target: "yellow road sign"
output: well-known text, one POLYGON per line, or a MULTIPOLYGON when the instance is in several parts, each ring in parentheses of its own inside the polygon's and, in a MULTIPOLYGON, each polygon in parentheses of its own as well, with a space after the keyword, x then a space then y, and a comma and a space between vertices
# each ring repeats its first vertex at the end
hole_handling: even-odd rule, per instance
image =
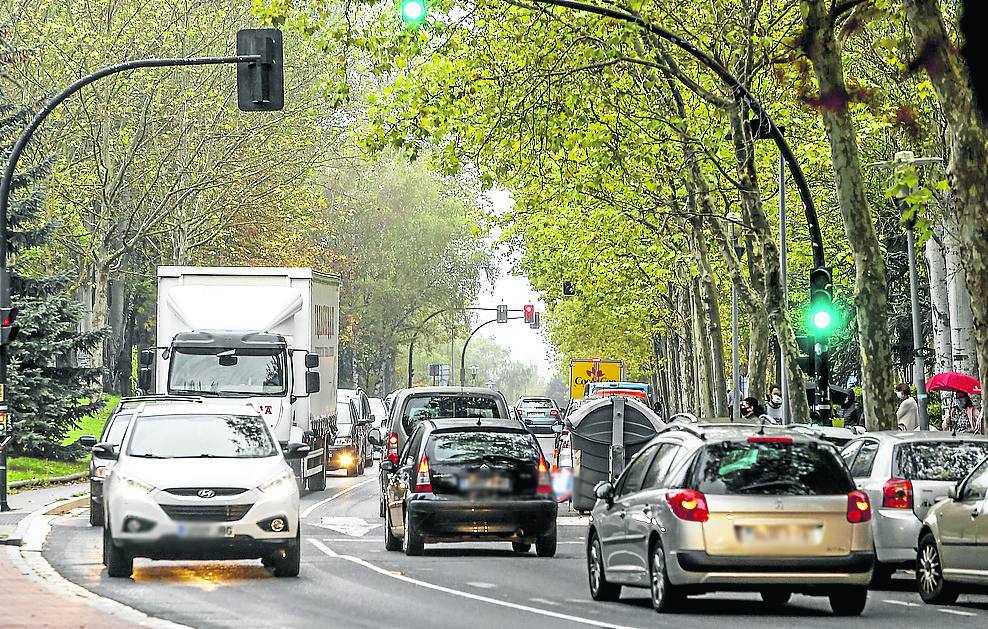
POLYGON ((583 398, 585 384, 592 382, 616 382, 622 380, 623 360, 573 359, 570 363, 570 375, 571 399, 583 398))

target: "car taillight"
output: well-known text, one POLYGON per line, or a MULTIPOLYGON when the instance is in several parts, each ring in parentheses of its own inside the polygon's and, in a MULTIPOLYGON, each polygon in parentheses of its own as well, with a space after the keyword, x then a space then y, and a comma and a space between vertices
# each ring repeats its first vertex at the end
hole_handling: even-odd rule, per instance
POLYGON ((540 456, 538 466, 538 478, 537 495, 549 495, 553 493, 551 478, 549 473, 548 466, 544 458, 540 456))
POLYGON ((913 489, 911 481, 907 479, 895 478, 891 478, 884 483, 883 490, 883 496, 882 507, 887 508, 908 509, 912 509, 913 505, 913 489))
POLYGON ((420 493, 432 493, 431 476, 429 463, 427 457, 423 456, 418 467, 415 488, 415 492, 420 493))
POLYGON ((387 441, 387 459, 397 466, 399 453, 398 450, 398 441, 399 441, 397 433, 393 432, 389 434, 387 441))
POLYGON ((867 495, 862 491, 856 490, 848 493, 847 510, 847 521, 851 523, 862 523, 870 521, 872 517, 871 505, 867 495))
POLYGON ((701 492, 693 490, 679 490, 667 492, 666 497, 667 501, 674 514, 679 518, 683 520, 697 522, 706 522, 709 517, 709 513, 706 501, 704 496, 701 492))
POLYGON ((559 415, 559 413, 557 409, 552 409, 550 412, 550 416, 554 417, 558 417, 559 415))

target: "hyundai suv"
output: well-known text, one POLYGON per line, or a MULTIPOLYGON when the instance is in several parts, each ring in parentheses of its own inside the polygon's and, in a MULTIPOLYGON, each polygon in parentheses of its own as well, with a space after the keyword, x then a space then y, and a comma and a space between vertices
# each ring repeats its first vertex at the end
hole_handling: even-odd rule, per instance
POLYGON ((631 460, 615 483, 603 482, 594 489, 598 500, 592 512, 586 548, 591 596, 597 600, 616 600, 623 586, 650 588, 652 606, 661 613, 680 606, 688 595, 720 590, 758 591, 768 605, 784 605, 794 593, 828 596, 835 615, 858 615, 864 610, 874 559, 870 522, 873 513, 867 494, 855 488, 852 478, 833 445, 799 432, 765 426, 673 423, 666 428, 631 460))

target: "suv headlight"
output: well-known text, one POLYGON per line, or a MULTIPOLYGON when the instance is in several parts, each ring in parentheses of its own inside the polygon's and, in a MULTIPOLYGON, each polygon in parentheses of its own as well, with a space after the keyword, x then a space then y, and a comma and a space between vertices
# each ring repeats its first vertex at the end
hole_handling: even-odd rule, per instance
POLYGON ((293 473, 290 470, 279 473, 277 476, 257 487, 261 492, 269 495, 290 494, 296 487, 296 481, 293 473))
POLYGON ((115 476, 120 486, 120 490, 136 497, 142 497, 147 495, 155 489, 152 485, 148 484, 131 477, 117 473, 115 476))

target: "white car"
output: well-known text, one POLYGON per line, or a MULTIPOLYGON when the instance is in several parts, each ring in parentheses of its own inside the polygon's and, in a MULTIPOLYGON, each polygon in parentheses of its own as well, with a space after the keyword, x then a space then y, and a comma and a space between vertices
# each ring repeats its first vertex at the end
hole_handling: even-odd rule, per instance
POLYGON ((298 576, 300 563, 299 492, 287 458, 304 456, 309 448, 303 444, 289 444, 284 454, 259 411, 246 404, 186 401, 139 406, 120 446, 100 442, 93 447, 94 457, 116 461, 105 481, 103 493, 104 520, 103 559, 110 577, 131 577, 135 557, 158 559, 260 559, 279 576, 298 576))

